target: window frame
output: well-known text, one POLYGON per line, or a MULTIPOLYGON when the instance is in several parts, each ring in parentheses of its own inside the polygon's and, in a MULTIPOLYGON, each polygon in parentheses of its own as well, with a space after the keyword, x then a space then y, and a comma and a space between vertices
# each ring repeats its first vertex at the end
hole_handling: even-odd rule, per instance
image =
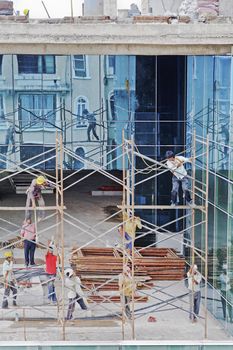
POLYGON ((84 54, 80 55, 73 55, 73 65, 72 63, 73 69, 73 73, 74 71, 73 77, 76 79, 90 79, 89 72, 89 62, 88 55, 83 55, 84 54), (75 65, 76 57, 78 56, 83 56, 84 59, 83 60, 85 67, 85 69, 84 70, 80 70, 80 71, 84 71, 85 73, 85 75, 81 76, 82 75, 78 75, 76 74, 77 68, 76 70, 75 65))
MULTIPOLYGON (((78 124, 78 120, 79 116, 81 117, 81 113, 80 115, 78 109, 79 109, 78 104, 79 106, 79 100, 83 99, 84 100, 86 101, 85 106, 83 109, 83 110, 85 109, 89 110, 89 101, 87 97, 83 95, 81 95, 77 97, 75 101, 75 109, 77 118, 76 123, 76 128, 82 128, 87 127, 88 123, 87 120, 83 120, 82 123, 78 124)), ((80 119, 81 122, 81 118, 80 119)))
POLYGON ((116 55, 107 55, 106 62, 106 66, 107 76, 110 77, 114 77, 116 73, 116 55), (115 58, 115 62, 114 66, 110 65, 110 62, 109 58, 111 57, 114 56, 115 58), (112 68, 112 72, 111 70, 112 68))
POLYGON ((30 75, 39 74, 37 75, 45 74, 52 75, 56 74, 56 59, 55 55, 24 55, 17 54, 18 70, 18 74, 21 75, 30 75), (20 61, 20 59, 24 57, 27 57, 28 60, 30 56, 35 60, 35 67, 32 67, 31 71, 27 71, 27 68, 25 71, 25 66, 27 66, 27 61, 26 64, 20 61), (48 67, 46 64, 46 57, 52 57, 53 59, 53 68, 51 72, 48 71, 48 67))
MULTIPOLYGON (((58 97, 56 93, 50 92, 52 93, 44 93, 34 92, 32 93, 22 92, 18 94, 18 101, 20 106, 22 96, 40 96, 43 98, 46 96, 53 96, 53 107, 51 110, 55 111, 54 120, 54 122, 51 122, 51 120, 48 120, 48 122, 44 121, 39 122, 34 125, 33 124, 33 115, 29 113, 31 112, 24 111, 19 109, 18 114, 18 119, 23 129, 26 125, 27 126, 24 131, 30 130, 30 132, 33 131, 37 131, 41 129, 45 129, 49 131, 54 131, 54 129, 58 123, 57 120, 57 111, 56 113, 57 99, 58 97), (22 113, 27 113, 29 114, 28 123, 25 124, 22 115, 22 113), (54 123, 54 125, 51 124, 54 123)), ((51 109, 41 108, 38 110, 48 111, 51 109)), ((32 113, 37 114, 34 112, 36 108, 32 109, 28 108, 32 113)))

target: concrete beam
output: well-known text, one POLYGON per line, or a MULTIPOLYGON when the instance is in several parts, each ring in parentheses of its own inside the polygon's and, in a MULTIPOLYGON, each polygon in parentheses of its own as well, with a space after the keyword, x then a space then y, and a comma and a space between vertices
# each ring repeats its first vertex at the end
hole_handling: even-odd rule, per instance
POLYGON ((233 43, 233 28, 232 24, 220 24, 216 23, 210 24, 175 24, 141 23, 120 23, 106 22, 94 23, 90 22, 86 23, 55 23, 51 24, 47 23, 22 23, 0 22, 0 53, 9 54, 16 54, 20 53, 43 54, 47 53, 60 54, 137 54, 160 55, 185 55, 200 54, 204 55, 213 54, 230 54, 233 43))

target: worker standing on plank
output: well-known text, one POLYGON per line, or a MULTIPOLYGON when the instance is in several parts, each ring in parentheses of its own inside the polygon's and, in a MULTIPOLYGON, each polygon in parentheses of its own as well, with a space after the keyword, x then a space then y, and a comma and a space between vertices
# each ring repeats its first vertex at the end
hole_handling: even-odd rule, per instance
POLYGON ((25 266, 28 267, 30 263, 30 266, 35 266, 34 255, 35 255, 36 243, 36 230, 34 222, 33 224, 30 218, 29 218, 25 220, 21 230, 21 237, 24 238, 24 246, 25 266))
POLYGON ((187 274, 188 280, 188 288, 190 292, 189 294, 190 298, 190 319, 193 323, 197 322, 198 317, 200 308, 201 296, 200 286, 202 278, 202 277, 198 269, 196 264, 192 265, 194 266, 191 266, 187 274))
POLYGON ((132 299, 132 294, 135 288, 134 287, 131 273, 130 268, 129 266, 124 266, 123 268, 123 272, 119 275, 119 279, 118 282, 121 299, 121 301, 124 307, 124 311, 126 315, 126 317, 130 319, 131 317, 130 303, 132 299))
POLYGON ((166 154, 167 161, 166 164, 167 166, 171 171, 173 175, 172 180, 171 202, 171 206, 175 207, 177 204, 178 206, 177 199, 180 181, 181 182, 184 195, 185 199, 187 203, 190 207, 194 207, 195 205, 192 200, 191 197, 190 192, 188 188, 189 186, 189 182, 186 169, 184 167, 184 163, 190 162, 191 164, 192 160, 193 159, 180 156, 175 156, 175 154, 171 151, 167 151, 166 154))
MULTIPOLYGON (((30 187, 27 189, 26 193, 27 195, 25 219, 31 218, 32 212, 28 209, 30 206, 35 207, 36 205, 36 200, 38 203, 39 207, 44 207, 45 203, 42 194, 42 189, 44 189, 48 187, 54 187, 54 185, 47 180, 44 176, 38 176, 37 178, 32 180, 30 187)), ((39 212, 39 220, 43 219, 45 215, 45 211, 41 210, 39 212)))
MULTIPOLYGON (((126 232, 124 232, 124 225, 120 225, 118 228, 118 231, 120 235, 122 242, 124 242, 124 247, 128 253, 132 253, 132 239, 130 235, 126 232)), ((123 248, 123 243, 122 246, 123 248)))
POLYGON ((84 298, 84 294, 81 287, 81 281, 79 277, 75 275, 73 269, 69 268, 65 270, 65 277, 66 277, 65 281, 65 285, 68 291, 68 298, 69 302, 67 315, 66 320, 71 320, 73 317, 73 313, 75 309, 75 303, 77 302, 80 306, 82 310, 86 310, 88 309, 88 305, 86 299, 84 298))
POLYGON ((3 310, 8 308, 8 299, 10 295, 10 291, 12 291, 13 295, 13 306, 17 306, 16 301, 17 295, 16 280, 13 271, 13 255, 11 251, 7 251, 4 253, 5 259, 5 260, 3 264, 3 276, 4 288, 4 292, 2 306, 3 310))
POLYGON ((59 259, 58 258, 54 253, 54 247, 55 249, 54 242, 50 240, 49 245, 45 258, 46 264, 45 270, 47 274, 48 278, 48 298, 50 303, 56 305, 57 303, 57 299, 55 289, 55 281, 57 270, 57 263, 59 263, 59 259))
POLYGON ((87 118, 88 124, 89 124, 88 127, 87 131, 88 141, 91 141, 91 131, 93 135, 99 142, 99 138, 96 132, 96 121, 95 114, 93 113, 88 113, 90 112, 86 109, 84 109, 83 112, 83 118, 87 118))
MULTIPOLYGON (((139 217, 133 216, 133 217, 127 214, 127 212, 123 212, 123 219, 124 225, 122 225, 122 230, 126 231, 125 232, 125 237, 126 243, 125 247, 131 254, 133 245, 135 238, 136 230, 137 228, 141 229, 142 227, 141 220, 139 217)), ((122 234, 123 236, 123 231, 122 234)))

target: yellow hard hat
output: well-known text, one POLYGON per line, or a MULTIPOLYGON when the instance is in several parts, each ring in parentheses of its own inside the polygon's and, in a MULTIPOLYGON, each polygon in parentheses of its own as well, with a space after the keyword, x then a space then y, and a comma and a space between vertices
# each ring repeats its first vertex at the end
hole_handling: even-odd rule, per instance
POLYGON ((27 16, 28 16, 29 12, 29 9, 24 9, 23 12, 24 15, 27 16))
POLYGON ((46 180, 44 176, 38 176, 38 178, 36 180, 37 185, 43 185, 46 181, 46 180))
POLYGON ((11 251, 6 251, 4 254, 5 259, 6 258, 13 257, 13 255, 11 251))

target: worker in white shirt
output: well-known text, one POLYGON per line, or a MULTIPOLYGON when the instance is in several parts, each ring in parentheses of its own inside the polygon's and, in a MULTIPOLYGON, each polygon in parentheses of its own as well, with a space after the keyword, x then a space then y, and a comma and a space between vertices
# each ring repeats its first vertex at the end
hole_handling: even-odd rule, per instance
POLYGON ((194 323, 198 321, 197 320, 199 314, 201 298, 200 284, 201 284, 202 277, 198 269, 196 264, 192 265, 194 266, 191 266, 187 274, 188 280, 188 288, 190 292, 189 294, 190 298, 190 318, 194 323))
POLYGON ((224 320, 226 320, 227 312, 228 309, 228 312, 231 324, 233 322, 232 315, 231 293, 231 285, 229 276, 227 273, 227 267, 224 263, 222 272, 219 277, 220 281, 221 297, 221 298, 223 313, 224 320))
POLYGON ((8 299, 10 295, 10 291, 12 291, 13 295, 13 306, 17 306, 16 301, 17 295, 16 280, 13 271, 13 255, 11 251, 6 251, 4 254, 5 260, 3 264, 3 275, 4 289, 4 293, 2 305, 3 310, 8 308, 8 299))
POLYGON ((75 275, 73 269, 69 268, 64 271, 66 279, 65 280, 65 285, 68 291, 68 298, 69 302, 66 320, 71 320, 73 317, 73 313, 75 309, 75 303, 77 302, 80 306, 82 310, 86 310, 88 309, 88 305, 86 299, 84 298, 84 294, 81 287, 81 281, 79 277, 75 275))
POLYGON ((166 154, 167 161, 166 164, 173 174, 172 181, 171 202, 171 206, 176 206, 178 203, 177 199, 179 188, 180 181, 181 182, 184 195, 186 201, 189 206, 194 207, 195 205, 192 200, 191 197, 189 189, 189 182, 186 169, 184 167, 184 163, 190 162, 191 164, 192 160, 193 159, 180 156, 175 156, 175 154, 171 151, 167 151, 166 154))

